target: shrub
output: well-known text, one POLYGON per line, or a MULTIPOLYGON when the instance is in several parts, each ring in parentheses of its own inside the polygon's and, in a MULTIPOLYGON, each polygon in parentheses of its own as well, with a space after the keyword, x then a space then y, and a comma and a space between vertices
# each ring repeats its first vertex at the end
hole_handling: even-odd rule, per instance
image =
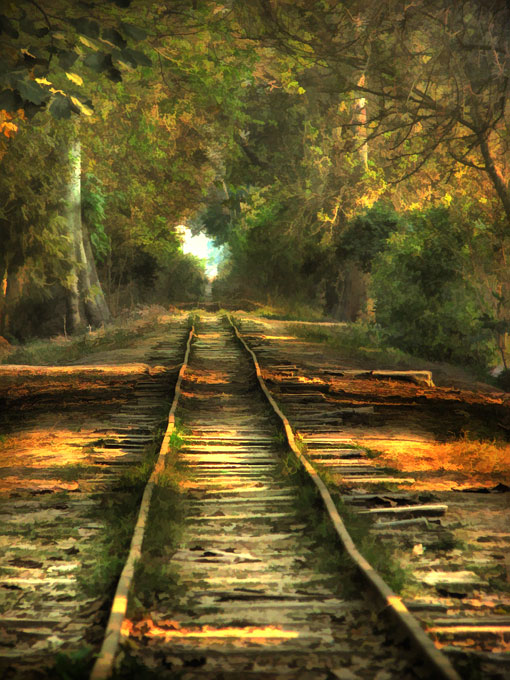
POLYGON ((452 223, 447 208, 434 208, 425 212, 413 213, 387 241, 385 250, 377 256, 373 265, 371 291, 376 300, 376 319, 387 331, 390 340, 400 348, 432 359, 486 366, 494 356, 495 346, 480 318, 481 312, 469 274, 469 269, 462 228, 452 223))

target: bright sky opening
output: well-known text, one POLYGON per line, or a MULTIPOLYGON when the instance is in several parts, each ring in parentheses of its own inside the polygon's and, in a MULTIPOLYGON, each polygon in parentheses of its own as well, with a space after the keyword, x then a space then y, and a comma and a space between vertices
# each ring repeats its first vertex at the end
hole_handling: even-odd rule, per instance
POLYGON ((216 277, 218 270, 218 264, 222 255, 222 249, 216 247, 211 239, 202 233, 195 235, 192 234, 191 230, 184 225, 179 225, 178 230, 183 235, 182 250, 183 254, 190 254, 202 259, 206 259, 206 273, 209 279, 216 277))

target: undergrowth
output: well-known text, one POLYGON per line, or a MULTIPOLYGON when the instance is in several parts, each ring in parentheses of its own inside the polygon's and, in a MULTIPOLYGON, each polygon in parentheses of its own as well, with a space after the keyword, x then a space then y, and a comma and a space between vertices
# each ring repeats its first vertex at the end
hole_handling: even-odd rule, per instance
POLYGON ((60 336, 50 339, 39 339, 30 341, 22 345, 14 345, 8 353, 2 353, 0 363, 9 364, 41 365, 64 364, 95 352, 127 348, 133 346, 141 336, 163 329, 169 322, 158 313, 162 310, 149 311, 137 317, 129 317, 121 319, 108 326, 71 336, 60 336))
POLYGON ((179 461, 178 452, 185 442, 186 430, 179 424, 170 437, 170 449, 165 470, 160 475, 152 497, 141 559, 137 563, 135 577, 129 602, 128 617, 136 617, 163 599, 172 598, 180 588, 177 573, 170 565, 170 560, 181 540, 184 526, 185 508, 185 501, 180 490, 179 482, 187 475, 186 467, 179 461))
POLYGON ((142 462, 125 470, 116 480, 113 486, 106 492, 97 493, 99 497, 90 512, 90 520, 100 521, 104 526, 99 540, 91 545, 91 553, 87 556, 91 561, 92 567, 78 577, 80 589, 88 598, 100 593, 105 595, 112 594, 126 558, 144 489, 149 478, 158 452, 162 436, 161 429, 148 449, 142 462))
POLYGON ((314 342, 324 343, 330 347, 341 352, 346 357, 351 357, 358 360, 362 359, 382 363, 388 368, 420 368, 427 369, 430 365, 430 361, 417 358, 397 348, 391 346, 388 342, 384 331, 380 327, 361 322, 335 326, 305 326, 298 324, 289 324, 288 331, 300 338, 314 342))
MULTIPOLYGON (((280 461, 280 472, 292 482, 296 490, 295 499, 297 511, 304 521, 311 521, 313 534, 317 544, 317 566, 326 572, 337 571, 343 574, 342 585, 345 594, 354 595, 359 592, 359 577, 352 562, 346 553, 324 507, 318 491, 304 469, 291 451, 287 450, 282 455, 280 461), (336 546, 337 550, 332 550, 332 546, 336 546)), ((393 556, 391 547, 383 543, 370 532, 371 520, 354 512, 343 503, 341 495, 331 475, 325 470, 320 469, 319 475, 328 488, 330 493, 350 535, 359 551, 390 587, 397 593, 401 591, 407 581, 407 572, 393 556)), ((304 445, 300 445, 299 449, 306 453, 304 445)))
POLYGON ((325 321, 324 317, 320 309, 311 305, 300 303, 277 303, 274 305, 261 305, 254 308, 250 313, 254 315, 270 319, 296 321, 325 321))

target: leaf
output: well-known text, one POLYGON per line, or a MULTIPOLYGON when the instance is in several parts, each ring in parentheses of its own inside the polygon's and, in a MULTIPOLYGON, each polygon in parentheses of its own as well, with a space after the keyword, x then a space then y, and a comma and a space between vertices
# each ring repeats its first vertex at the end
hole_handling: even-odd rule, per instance
POLYGON ((12 111, 16 111, 21 108, 23 103, 21 98, 17 92, 11 89, 5 89, 0 92, 0 109, 10 112, 12 111))
POLYGON ((127 49, 122 50, 121 55, 122 60, 126 60, 128 64, 129 64, 135 68, 140 65, 141 66, 151 66, 152 64, 151 60, 143 52, 129 48, 125 48, 127 49))
POLYGON ((143 40, 147 37, 147 33, 142 29, 132 24, 124 22, 121 22, 120 26, 121 26, 125 34, 130 38, 136 42, 143 40))
POLYGON ((78 53, 71 51, 63 50, 59 52, 59 64, 65 71, 69 70, 73 65, 78 57, 78 53))
POLYGON ((94 110, 94 107, 92 101, 89 97, 85 95, 81 92, 75 91, 71 91, 73 92, 68 92, 68 95, 78 99, 81 104, 93 110, 94 110))
POLYGON ((107 77, 114 82, 121 82, 122 80, 122 76, 120 71, 114 67, 113 66, 108 70, 107 75, 107 77))
POLYGON ((29 120, 38 113, 39 113, 42 107, 42 105, 36 105, 30 102, 24 102, 23 107, 24 115, 27 120, 29 120))
POLYGON ((19 36, 19 33, 10 21, 5 15, 0 15, 0 34, 3 33, 16 40, 19 36))
POLYGON ((92 115, 94 111, 93 108, 88 106, 80 101, 77 97, 73 96, 70 96, 71 100, 74 105, 79 112, 84 114, 88 116, 92 115))
POLYGON ((69 22, 73 25, 77 32, 85 36, 90 38, 95 39, 99 38, 99 25, 96 21, 89 19, 86 17, 82 17, 77 19, 70 19, 69 22))
POLYGON ((102 39, 117 47, 121 48, 121 49, 126 47, 127 43, 124 37, 116 30, 112 28, 105 28, 102 32, 102 39))
POLYGON ((69 119, 71 115, 71 102, 69 98, 61 95, 57 94, 53 99, 49 108, 49 111, 55 119, 69 119))
POLYGON ((80 86, 83 85, 83 79, 77 74, 73 72, 69 73, 70 72, 66 72, 66 77, 74 83, 80 86))
POLYGON ((19 80, 17 83, 17 88, 22 98, 27 101, 37 105, 40 105, 49 99, 49 92, 34 81, 19 80))
POLYGON ((25 20, 20 21, 20 27, 24 32, 36 37, 42 37, 50 31, 47 27, 36 27, 33 21, 27 19, 23 19, 25 20))
POLYGON ((111 56, 106 54, 103 52, 98 52, 94 53, 91 53, 86 56, 84 60, 84 64, 96 72, 101 72, 112 66, 111 60, 111 56))
POLYGON ((98 51, 98 47, 93 43, 83 36, 80 35, 79 38, 80 42, 86 46, 87 47, 95 51, 98 51))

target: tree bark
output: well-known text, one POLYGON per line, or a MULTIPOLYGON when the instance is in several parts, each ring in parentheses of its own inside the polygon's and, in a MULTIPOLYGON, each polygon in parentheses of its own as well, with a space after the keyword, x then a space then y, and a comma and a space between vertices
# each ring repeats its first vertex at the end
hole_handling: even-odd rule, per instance
POLYGON ((503 207, 507 224, 510 229, 510 193, 507 185, 504 181, 497 169, 494 160, 492 156, 487 137, 487 133, 482 131, 478 135, 481 153, 485 163, 486 172, 490 179, 503 207))
POLYGON ((7 303, 7 294, 10 282, 9 277, 8 269, 6 266, 2 280, 0 284, 0 337, 4 334, 7 329, 7 311, 6 307, 7 303))
POLYGON ((83 248, 83 244, 81 220, 81 148, 79 140, 75 139, 70 145, 69 152, 70 174, 66 199, 66 215, 68 235, 71 242, 71 272, 66 285, 66 324, 68 333, 76 333, 85 328, 85 322, 80 297, 79 281, 80 273, 80 252, 83 248))
POLYGON ((66 215, 68 227, 68 232, 72 245, 72 270, 67 287, 67 329, 71 334, 84 329, 87 324, 93 327, 97 327, 110 321, 111 315, 107 305, 97 273, 88 232, 82 223, 81 204, 81 148, 79 138, 72 142, 70 152, 71 174, 68 190, 66 215))
POLYGON ((96 327, 111 321, 111 314, 104 295, 100 281, 98 276, 88 230, 85 224, 82 224, 82 231, 85 262, 83 281, 85 295, 84 300, 85 311, 89 324, 96 327))

